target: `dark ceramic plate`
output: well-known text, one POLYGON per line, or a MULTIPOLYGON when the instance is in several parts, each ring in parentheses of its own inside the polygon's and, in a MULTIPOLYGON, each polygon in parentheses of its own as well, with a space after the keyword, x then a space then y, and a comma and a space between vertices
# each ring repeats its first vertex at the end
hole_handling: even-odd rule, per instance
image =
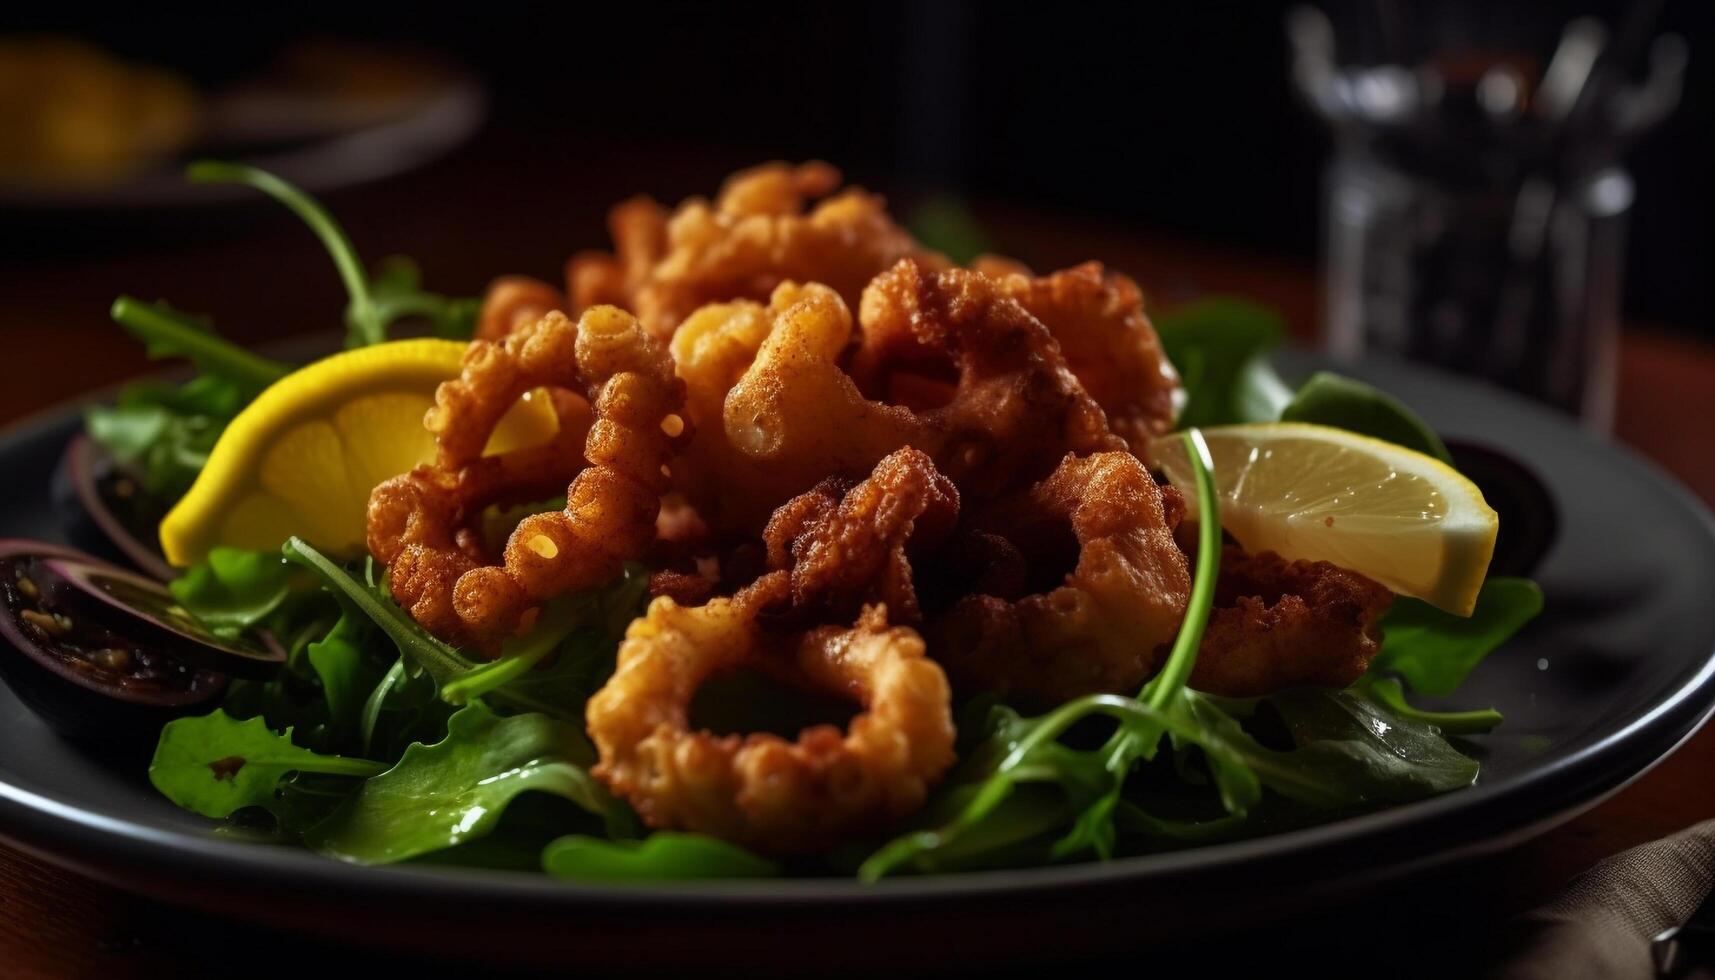
MULTIPOLYGON (((141 762, 96 759, 57 739, 6 690, 0 688, 0 835, 63 865, 160 899, 290 929, 453 954, 504 951, 546 962, 686 966, 744 962, 758 950, 795 951, 826 964, 832 949, 847 967, 886 958, 888 951, 929 942, 946 959, 980 951, 986 958, 1058 948, 1071 937, 1117 936, 1130 945, 1189 932, 1216 907, 1225 926, 1308 906, 1456 858, 1491 852, 1549 828, 1612 792, 1668 754, 1710 714, 1715 690, 1715 525, 1689 494, 1647 464, 1526 403, 1474 384, 1397 366, 1371 363, 1356 372, 1402 397, 1451 438, 1505 448, 1550 486, 1560 531, 1536 573, 1549 598, 1545 616, 1481 667, 1453 703, 1498 706, 1507 724, 1481 742, 1484 770, 1479 786, 1444 797, 1274 837, 1107 863, 899 880, 868 887, 842 879, 591 887, 515 873, 350 866, 300 851, 211 837, 209 823, 176 809, 149 790, 141 762)), ((72 411, 43 416, 0 439, 0 536, 55 537, 48 501, 49 472, 78 423, 72 411)), ((1296 356, 1286 365, 1295 372, 1314 365, 1296 356)))

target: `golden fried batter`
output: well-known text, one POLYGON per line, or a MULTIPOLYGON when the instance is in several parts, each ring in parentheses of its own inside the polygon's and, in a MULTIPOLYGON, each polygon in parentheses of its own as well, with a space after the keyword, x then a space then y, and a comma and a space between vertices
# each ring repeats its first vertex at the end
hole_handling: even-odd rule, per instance
POLYGON ((836 361, 852 336, 851 314, 836 292, 823 286, 785 284, 776 289, 768 307, 749 302, 719 304, 696 311, 675 336, 672 345, 678 371, 687 388, 686 412, 696 432, 685 452, 672 463, 675 485, 683 490, 709 525, 721 532, 759 533, 775 508, 830 476, 861 478, 885 455, 905 445, 923 447, 938 444, 929 424, 906 408, 867 401, 836 361))
POLYGON ((869 279, 903 256, 916 256, 941 266, 946 260, 923 249, 887 215, 883 199, 855 188, 835 194, 841 174, 827 163, 813 162, 795 166, 773 162, 731 176, 713 203, 695 197, 671 215, 648 198, 626 201, 609 217, 616 255, 585 254, 574 258, 566 274, 574 311, 594 302, 617 302, 634 311, 656 337, 670 337, 686 316, 707 303, 740 299, 765 300, 782 281, 815 282, 830 287, 853 304, 869 279), (807 210, 808 201, 825 198, 807 210))
POLYGON ((959 684, 1034 705, 1055 704, 1088 693, 1133 693, 1155 669, 1178 629, 1189 596, 1190 576, 1186 558, 1176 545, 1164 511, 1161 492, 1141 463, 1127 452, 1106 452, 1083 458, 1068 455, 1054 473, 1020 498, 1006 502, 974 520, 978 529, 1008 537, 1031 562, 1055 562, 1058 552, 1075 547, 1076 565, 1059 586, 1012 601, 994 595, 968 594, 928 627, 935 654, 959 684))
POLYGON ((1214 607, 1189 684, 1197 690, 1232 697, 1257 697, 1291 686, 1347 687, 1364 673, 1381 640, 1378 621, 1394 598, 1388 589, 1360 575, 1325 562, 1286 561, 1271 551, 1252 556, 1233 545, 1224 548, 1214 607))
POLYGON ((1109 429, 1105 414, 1072 374, 1048 330, 985 276, 960 269, 937 272, 911 260, 903 260, 871 283, 864 293, 860 315, 862 330, 850 373, 869 391, 884 388, 882 381, 895 373, 949 375, 954 381, 950 402, 920 412, 941 439, 933 448, 921 445, 969 498, 992 499, 1047 475, 1068 451, 1080 455, 1126 447, 1109 429))
POLYGON ((392 594, 423 626, 449 642, 468 643, 490 653, 526 619, 526 612, 548 598, 601 584, 617 574, 623 561, 640 557, 654 538, 659 496, 666 487, 665 461, 684 433, 680 388, 665 352, 630 315, 610 306, 587 311, 576 325, 556 311, 498 344, 476 340, 466 354, 461 378, 441 384, 424 424, 438 439, 437 461, 375 487, 368 506, 367 528, 370 553, 388 565, 392 594), (565 429, 553 445, 492 458, 480 455, 495 424, 524 391, 547 387, 569 404, 581 393, 595 413, 580 452, 565 443, 565 429), (502 565, 486 565, 473 523, 487 504, 550 496, 568 471, 572 472, 564 511, 527 516, 508 537, 502 565))
POLYGON ((865 604, 883 603, 898 623, 915 623, 921 619, 908 554, 937 545, 951 533, 958 514, 958 494, 952 482, 938 472, 927 454, 906 447, 884 458, 862 483, 832 477, 777 509, 764 531, 770 569, 790 570, 791 602, 795 612, 820 614, 837 621, 847 621, 865 604))
POLYGON ((978 265, 996 280, 998 287, 1046 325, 1057 340, 1072 372, 1107 414, 1111 427, 1139 454, 1150 439, 1171 429, 1184 397, 1176 370, 1166 357, 1157 334, 1143 310, 1143 295, 1133 280, 1117 272, 1105 272, 1100 262, 1089 262, 1041 277, 1032 277, 1026 272, 1002 272, 993 260, 978 265))
POLYGON ((859 833, 875 832, 917 810, 954 759, 949 687, 939 666, 925 657, 922 640, 909 627, 887 627, 884 609, 870 606, 852 628, 824 627, 787 637, 772 636, 756 625, 757 591, 782 591, 785 577, 778 572, 735 599, 716 599, 696 609, 659 597, 628 630, 613 678, 587 703, 586 722, 601 759, 591 772, 635 808, 649 826, 703 832, 766 853, 803 853, 823 849, 859 833), (697 689, 713 675, 748 668, 779 672, 789 683, 857 701, 864 709, 843 732, 830 724, 807 728, 793 742, 769 733, 721 736, 689 728, 688 706, 697 689))
POLYGON ((743 301, 706 307, 689 317, 672 343, 677 367, 687 386, 687 411, 698 432, 684 456, 673 464, 675 481, 714 529, 757 532, 775 508, 829 476, 861 478, 886 454, 906 445, 922 450, 968 495, 988 500, 1047 475, 1063 455, 1124 448, 1124 442, 1108 430, 1104 414, 1071 374, 1046 328, 982 276, 960 270, 933 272, 912 260, 902 260, 864 291, 864 329, 853 362, 853 374, 883 389, 886 377, 932 371, 952 374, 945 403, 915 408, 869 399, 840 363, 854 329, 848 308, 832 289, 786 283, 776 289, 767 308, 743 301))
POLYGON ((528 276, 510 275, 498 278, 491 283, 483 299, 475 331, 475 338, 497 342, 513 332, 533 324, 552 311, 564 311, 566 299, 553 286, 528 276))

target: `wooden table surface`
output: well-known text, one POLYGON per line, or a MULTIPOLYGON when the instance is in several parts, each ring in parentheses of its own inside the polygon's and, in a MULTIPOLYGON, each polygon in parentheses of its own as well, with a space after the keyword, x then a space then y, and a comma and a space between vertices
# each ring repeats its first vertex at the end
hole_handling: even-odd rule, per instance
MULTIPOLYGON (((105 308, 118 293, 167 298, 182 308, 211 314, 226 334, 250 343, 336 326, 344 302, 332 268, 308 234, 291 221, 263 207, 193 214, 39 218, 26 223, 30 242, 9 235, 0 262, 0 342, 5 364, 0 393, 0 424, 149 369, 139 347, 106 320, 105 308)), ((429 286, 451 294, 475 294, 495 272, 523 271, 551 278, 572 250, 606 243, 601 226, 606 203, 645 188, 666 199, 709 188, 711 178, 746 159, 730 152, 681 153, 634 146, 600 160, 491 135, 478 145, 416 174, 328 198, 368 259, 401 252, 420 259, 429 286)), ((185 976, 217 971, 186 946, 138 923, 159 923, 162 913, 145 898, 128 896, 0 845, 0 976, 24 978, 185 976)), ((1247 295, 1278 307, 1301 336, 1313 336, 1318 307, 1317 279, 1308 266, 1108 226, 1098 219, 979 207, 1001 247, 1042 269, 1096 256, 1137 276, 1160 304, 1210 291, 1247 295)), ((1715 815, 1715 731, 1712 727, 1612 798, 1537 840, 1488 859, 1459 886, 1481 893, 1478 928, 1546 899, 1574 874, 1607 855, 1715 815)), ((1707 502, 1715 502, 1715 454, 1710 453, 1708 420, 1715 417, 1715 346, 1668 330, 1629 329, 1620 350, 1617 439, 1659 463, 1707 502)), ((253 967, 233 962, 227 975, 243 975, 253 967)))

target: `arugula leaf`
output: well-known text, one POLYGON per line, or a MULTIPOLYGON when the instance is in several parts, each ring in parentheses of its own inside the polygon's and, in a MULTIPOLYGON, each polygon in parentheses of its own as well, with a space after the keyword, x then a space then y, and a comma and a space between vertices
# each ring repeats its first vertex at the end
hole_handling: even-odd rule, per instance
POLYGON ((168 504, 183 495, 206 464, 210 452, 229 421, 247 401, 248 395, 240 385, 223 377, 204 375, 180 386, 154 381, 135 382, 122 388, 114 405, 93 405, 85 410, 85 430, 136 478, 147 494, 168 504))
POLYGON ((417 315, 428 318, 438 336, 468 338, 474 330, 478 300, 453 300, 422 291, 418 271, 409 260, 394 258, 384 261, 372 279, 367 276, 348 236, 330 213, 309 195, 275 175, 254 167, 217 161, 199 161, 187 168, 187 177, 194 182, 240 183, 260 190, 291 210, 308 225, 329 253, 350 297, 345 313, 347 329, 346 346, 352 348, 382 343, 388 339, 388 327, 401 318, 417 315))
POLYGON ((469 340, 474 334, 481 301, 474 298, 450 298, 422 290, 420 271, 415 262, 405 256, 389 256, 379 264, 371 281, 372 300, 377 316, 382 323, 388 325, 412 316, 421 316, 427 320, 434 335, 448 339, 469 340))
POLYGON ((1178 421, 1181 428, 1276 420, 1293 395, 1268 362, 1267 355, 1286 336, 1283 321, 1274 311, 1244 300, 1217 297, 1200 300, 1153 319, 1168 358, 1179 371, 1188 399, 1178 421))
POLYGON ((1451 455, 1438 435, 1412 411, 1396 398, 1365 383, 1323 370, 1311 376, 1280 413, 1280 421, 1321 424, 1384 440, 1434 457, 1452 466, 1451 455))
POLYGON ((292 370, 289 366, 255 354, 220 338, 207 318, 181 313, 163 302, 150 304, 122 295, 111 304, 111 317, 144 343, 148 355, 155 359, 179 356, 189 359, 203 375, 227 379, 252 395, 282 378, 292 370))
POLYGON ((508 804, 521 793, 534 790, 562 797, 603 820, 610 834, 623 834, 631 828, 630 812, 608 794, 583 768, 594 758, 579 728, 537 713, 501 717, 477 702, 450 717, 446 738, 435 745, 412 744, 394 767, 369 779, 328 818, 305 831, 305 843, 325 854, 360 863, 391 863, 449 847, 486 835, 495 825, 508 804))
POLYGON ((1435 697, 1452 694, 1476 665, 1540 613, 1543 607, 1543 593, 1537 584, 1524 578, 1492 577, 1484 582, 1471 617, 1458 617, 1413 598, 1398 598, 1380 620, 1384 640, 1370 667, 1371 675, 1398 674, 1417 692, 1435 697))
POLYGON ((307 644, 306 655, 320 683, 328 710, 329 723, 337 737, 357 731, 369 696, 385 673, 367 654, 366 648, 373 633, 372 624, 360 614, 345 609, 333 626, 320 640, 307 644))
POLYGON ((1435 726, 1443 732, 1455 734, 1481 734, 1492 730, 1504 720, 1500 712, 1492 708, 1449 712, 1430 711, 1414 707, 1406 701, 1402 685, 1395 679, 1365 675, 1353 689, 1382 705, 1395 715, 1435 726))
POLYGON ((593 881, 633 881, 754 878, 776 877, 782 872, 778 865, 731 844, 705 835, 662 831, 641 840, 612 841, 581 835, 569 835, 551 842, 542 853, 542 869, 557 877, 593 881))
POLYGON ((472 671, 477 665, 454 648, 425 631, 389 598, 358 582, 336 563, 299 538, 293 536, 281 547, 284 558, 314 572, 330 590, 368 618, 392 640, 402 655, 433 678, 438 688, 472 671))
POLYGON ((368 760, 318 754, 293 744, 290 729, 279 735, 270 730, 260 717, 239 722, 220 710, 206 716, 179 718, 164 726, 148 773, 153 786, 177 805, 209 817, 224 817, 245 806, 273 806, 276 786, 291 771, 367 778, 379 774, 387 767, 368 760))
POLYGON ((284 604, 294 589, 294 570, 275 552, 220 547, 211 550, 205 561, 193 566, 167 585, 175 599, 214 633, 231 638, 261 625, 284 604))
POLYGON ((1478 776, 1479 764, 1450 745, 1435 727, 1394 714, 1375 702, 1346 691, 1300 690, 1282 692, 1267 699, 1286 723, 1298 748, 1283 753, 1251 748, 1251 764, 1265 784, 1289 797, 1325 807, 1412 800, 1471 785, 1478 776))

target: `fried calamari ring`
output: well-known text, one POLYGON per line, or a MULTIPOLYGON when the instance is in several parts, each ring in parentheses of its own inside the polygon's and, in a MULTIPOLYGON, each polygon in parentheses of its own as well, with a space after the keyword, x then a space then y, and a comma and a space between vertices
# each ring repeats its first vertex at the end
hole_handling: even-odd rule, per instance
POLYGON ((862 296, 860 342, 852 357, 851 374, 864 391, 887 390, 897 374, 953 378, 949 401, 917 412, 942 440, 933 447, 921 445, 969 498, 993 499, 1048 475, 1068 452, 1080 455, 1126 448, 1110 430, 1104 412, 1072 375, 1050 331, 984 275, 964 270, 934 271, 912 260, 903 260, 873 280, 862 296))
POLYGON ((884 609, 868 607, 851 628, 825 627, 785 637, 771 635, 756 624, 757 591, 781 591, 785 577, 777 572, 739 596, 690 609, 660 597, 628 629, 613 677, 588 703, 585 721, 601 758, 591 772, 616 794, 628 800, 649 826, 702 832, 767 853, 811 853, 857 834, 880 830, 921 807, 930 788, 954 761, 950 693, 943 671, 924 655, 923 641, 908 627, 887 627, 884 609), (748 668, 779 672, 790 683, 858 702, 863 709, 842 732, 831 724, 807 728, 793 742, 769 733, 719 735, 690 729, 688 710, 693 694, 712 676, 748 668))
POLYGON ((1347 687, 1364 673, 1381 640, 1378 621, 1394 596, 1384 587, 1356 573, 1325 562, 1286 561, 1273 552, 1249 555, 1233 545, 1224 548, 1215 603, 1189 684, 1197 690, 1230 697, 1257 697, 1291 686, 1347 687))
POLYGON ((610 306, 587 311, 576 325, 556 311, 498 344, 476 340, 466 353, 461 378, 442 383, 424 425, 438 437, 437 461, 375 487, 368 506, 367 528, 370 553, 388 565, 392 594, 422 625, 448 642, 467 643, 489 652, 526 622, 527 612, 548 598, 601 584, 619 573, 621 562, 641 556, 654 537, 659 497, 667 485, 664 464, 683 432, 682 391, 665 352, 630 315, 610 306), (524 392, 545 387, 569 403, 581 394, 595 413, 580 453, 557 438, 555 445, 490 458, 481 454, 494 425, 524 392), (509 536, 501 565, 487 565, 472 525, 488 503, 550 496, 571 469, 565 510, 526 516, 509 536))
POLYGON ((1088 693, 1132 693, 1155 669, 1175 635, 1189 597, 1190 576, 1186 559, 1175 543, 1158 487, 1140 462, 1127 452, 1106 452, 1083 458, 1068 455, 1054 473, 1024 494, 973 519, 977 529, 1007 536, 1031 562, 1050 567, 1074 549, 1077 563, 1060 585, 1012 601, 993 595, 966 595, 927 627, 934 651, 958 684, 1034 705, 1057 704, 1088 693))
POLYGON ((770 569, 789 570, 792 611, 846 622, 867 604, 884 604, 896 622, 915 623, 921 619, 908 553, 934 547, 950 535, 958 515, 958 493, 951 481, 937 471, 928 455, 908 447, 881 459, 869 477, 858 483, 832 477, 777 509, 763 533, 770 569))
POLYGON ((740 299, 765 300, 782 281, 821 282, 853 304, 868 280, 903 256, 916 256, 942 266, 946 260, 925 250, 886 213, 884 199, 854 188, 835 194, 841 178, 838 170, 820 161, 794 166, 775 162, 732 175, 712 204, 696 197, 685 202, 670 216, 654 202, 638 198, 621 205, 610 217, 616 255, 585 254, 574 259, 567 272, 574 310, 586 302, 623 300, 657 337, 669 337, 689 313, 708 303, 740 299), (825 198, 807 210, 809 200, 825 198))
POLYGON ((1185 398, 1179 378, 1143 308, 1143 297, 1135 282, 1122 274, 1106 271, 1100 262, 1089 262, 1037 278, 1024 271, 1000 271, 1005 267, 991 259, 979 260, 978 268, 994 278, 1002 292, 1010 296, 1046 325, 1058 342, 1072 372, 1106 413, 1112 429, 1125 439, 1134 452, 1140 452, 1150 439, 1171 429, 1185 398))
POLYGON ((553 286, 528 276, 510 275, 498 278, 492 282, 484 296, 479 312, 475 335, 477 339, 499 342, 514 331, 533 324, 552 311, 564 311, 566 299, 553 286))

